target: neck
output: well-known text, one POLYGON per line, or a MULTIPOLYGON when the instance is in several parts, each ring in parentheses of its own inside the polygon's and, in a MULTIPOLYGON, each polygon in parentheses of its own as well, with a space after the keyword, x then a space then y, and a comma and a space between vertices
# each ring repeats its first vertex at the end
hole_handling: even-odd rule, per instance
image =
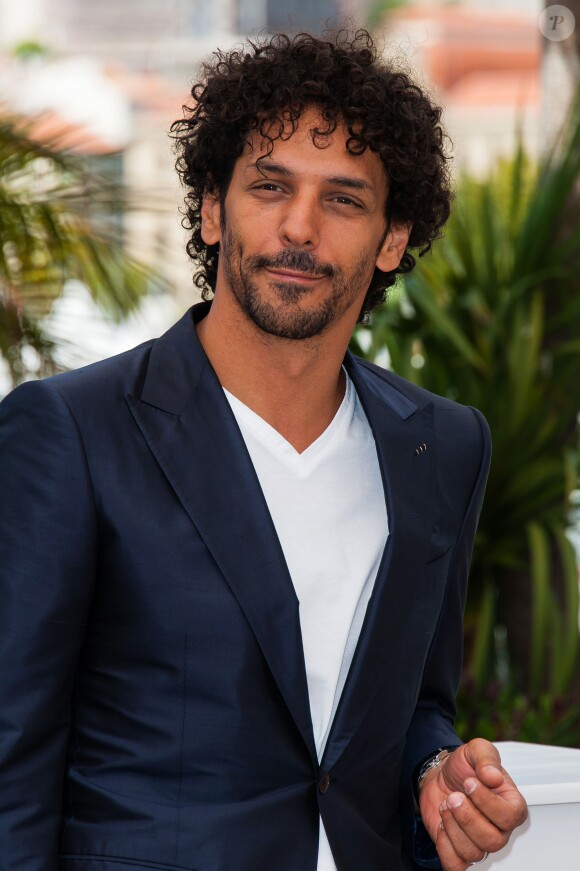
POLYGON ((244 403, 274 428, 300 453, 323 433, 334 417, 344 397, 345 379, 341 367, 353 324, 307 340, 289 340, 267 335, 257 328, 238 307, 220 303, 219 294, 213 302, 209 313, 197 326, 198 336, 222 386, 244 403))

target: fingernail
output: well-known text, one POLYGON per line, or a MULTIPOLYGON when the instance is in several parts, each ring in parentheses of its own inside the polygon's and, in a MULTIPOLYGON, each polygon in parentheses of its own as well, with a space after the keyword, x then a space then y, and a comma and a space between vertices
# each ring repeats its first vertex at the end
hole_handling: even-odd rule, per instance
POLYGON ((442 802, 439 808, 440 815, 441 814, 442 814, 448 809, 447 806, 446 802, 442 802))
POLYGON ((468 778, 464 783, 464 788, 467 795, 471 795, 475 791, 477 787, 477 781, 472 778, 468 778))
POLYGON ((495 772, 500 772, 500 769, 496 766, 492 764, 487 764, 489 765, 484 766, 484 770, 487 770, 495 772))
POLYGON ((447 800, 447 804, 449 808, 454 809, 459 808, 463 803, 463 797, 458 793, 454 793, 449 796, 447 800))

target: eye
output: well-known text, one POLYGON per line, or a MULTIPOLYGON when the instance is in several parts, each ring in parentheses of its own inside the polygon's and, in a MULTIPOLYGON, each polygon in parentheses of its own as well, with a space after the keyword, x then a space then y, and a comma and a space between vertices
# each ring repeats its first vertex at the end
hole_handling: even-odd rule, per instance
POLYGON ((253 189, 256 190, 270 192, 279 192, 283 190, 282 186, 274 182, 266 181, 254 185, 253 189))
POLYGON ((356 201, 345 195, 337 195, 332 200, 340 205, 349 206, 359 209, 363 208, 360 203, 356 201))

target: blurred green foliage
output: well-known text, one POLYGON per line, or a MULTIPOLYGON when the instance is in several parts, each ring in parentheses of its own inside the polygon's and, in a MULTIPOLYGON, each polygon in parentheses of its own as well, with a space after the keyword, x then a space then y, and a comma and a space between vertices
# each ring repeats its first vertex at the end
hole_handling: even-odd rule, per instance
POLYGON ((390 13, 398 9, 401 9, 407 5, 407 0, 375 0, 371 4, 367 14, 367 22, 370 27, 378 27, 388 15, 390 13))
POLYGON ((45 45, 35 40, 24 40, 15 45, 12 50, 12 54, 16 59, 27 61, 31 59, 50 57, 50 49, 45 45))
POLYGON ((502 685, 499 681, 492 681, 482 690, 478 690, 472 678, 465 678, 458 698, 458 715, 456 726, 459 736, 466 741, 476 736, 485 738, 491 741, 520 741, 580 748, 580 707, 571 704, 566 697, 543 692, 535 698, 521 692, 513 691, 511 687, 502 685))
POLYGON ((26 349, 34 349, 40 366, 34 375, 45 375, 55 371, 55 343, 47 331, 46 318, 68 279, 78 279, 87 286, 94 299, 107 314, 118 321, 135 308, 152 283, 160 283, 150 270, 128 257, 124 246, 122 217, 128 206, 127 195, 119 184, 95 173, 86 162, 60 150, 56 143, 42 143, 34 140, 22 120, 0 115, 0 355, 6 360, 14 385, 28 376, 26 349))

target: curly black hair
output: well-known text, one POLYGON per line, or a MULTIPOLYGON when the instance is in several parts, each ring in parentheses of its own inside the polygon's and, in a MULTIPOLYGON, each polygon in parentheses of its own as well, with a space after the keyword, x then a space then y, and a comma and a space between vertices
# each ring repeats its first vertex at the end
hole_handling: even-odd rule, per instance
MULTIPOLYGON (((201 236, 201 205, 204 192, 215 192, 224 200, 236 160, 242 155, 250 134, 258 130, 272 150, 275 140, 294 131, 304 109, 314 106, 319 109, 325 126, 317 131, 315 141, 320 143, 344 121, 348 131, 347 150, 359 155, 368 148, 377 153, 383 162, 389 184, 386 211, 386 225, 412 225, 408 248, 419 249, 419 257, 429 250, 449 215, 451 195, 445 135, 440 124, 441 110, 406 73, 381 57, 368 31, 360 29, 350 36, 344 29, 329 39, 302 33, 292 37, 279 33, 261 42, 249 42, 247 49, 215 52, 202 66, 201 81, 192 86, 193 107, 184 106, 184 117, 171 124, 177 156, 176 167, 186 191, 184 225, 191 233, 186 249, 197 267, 193 280, 205 299, 211 298, 217 274, 218 245, 206 245, 201 236)), ((371 310, 385 300, 386 290, 395 282, 397 273, 408 273, 415 265, 415 257, 406 250, 398 267, 386 273, 376 268, 358 320, 364 320, 371 310)))

